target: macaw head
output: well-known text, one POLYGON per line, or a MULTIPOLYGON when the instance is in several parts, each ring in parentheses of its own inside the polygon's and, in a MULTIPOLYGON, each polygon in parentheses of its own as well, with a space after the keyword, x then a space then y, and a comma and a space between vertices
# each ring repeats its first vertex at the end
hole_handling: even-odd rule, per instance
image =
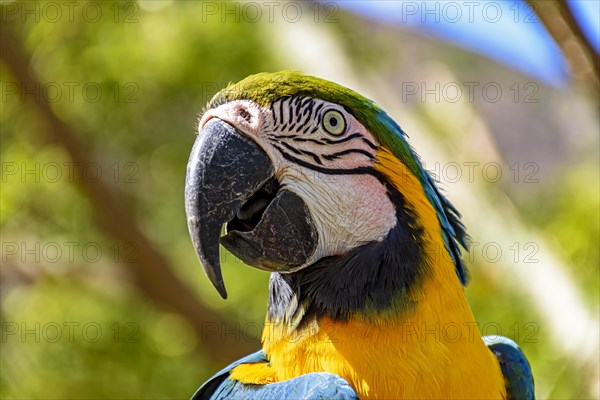
POLYGON ((222 297, 227 298, 219 258, 219 243, 248 265, 272 272, 270 315, 282 312, 279 298, 290 299, 296 290, 327 314, 346 315, 361 307, 385 307, 414 286, 446 256, 456 272, 452 277, 465 284, 466 273, 460 258, 460 245, 464 246, 465 232, 458 213, 439 191, 408 143, 402 129, 373 101, 349 89, 328 81, 293 71, 253 75, 222 90, 214 96, 200 120, 197 139, 192 150, 187 169, 185 204, 190 235, 204 270, 222 297))

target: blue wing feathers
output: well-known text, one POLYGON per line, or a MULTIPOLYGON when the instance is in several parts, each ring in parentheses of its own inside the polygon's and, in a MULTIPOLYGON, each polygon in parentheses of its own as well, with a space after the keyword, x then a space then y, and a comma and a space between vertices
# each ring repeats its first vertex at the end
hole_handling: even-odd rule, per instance
POLYGON ((243 363, 253 363, 269 361, 261 350, 233 363, 216 374, 200 387, 190 400, 237 400, 248 399, 259 400, 298 399, 308 400, 319 399, 348 400, 358 400, 356 393, 346 381, 337 375, 321 372, 308 374, 289 380, 261 386, 247 385, 228 379, 230 370, 243 363))
POLYGON ((507 400, 535 400, 534 385, 534 381, 531 368, 524 354, 515 342, 505 337, 499 336, 484 336, 484 340, 488 347, 494 354, 498 360, 506 383, 507 395, 507 400))
POLYGON ((268 360, 263 351, 260 350, 234 362, 217 373, 204 383, 196 392, 192 397, 191 400, 209 399, 212 395, 227 378, 231 370, 241 364, 246 363, 255 363, 268 361, 268 360))
POLYGON ((226 380, 209 399, 214 400, 245 400, 249 399, 258 400, 301 399, 310 400, 317 399, 350 400, 358 399, 357 395, 347 382, 340 377, 329 373, 324 373, 320 372, 307 374, 290 380, 261 386, 247 385, 242 384, 236 381, 226 380))

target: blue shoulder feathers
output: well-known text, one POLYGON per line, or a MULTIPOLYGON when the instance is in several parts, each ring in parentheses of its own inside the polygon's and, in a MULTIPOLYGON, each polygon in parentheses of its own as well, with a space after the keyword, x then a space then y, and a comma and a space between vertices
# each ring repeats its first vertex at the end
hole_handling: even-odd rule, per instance
POLYGON ((358 400, 358 396, 347 382, 339 376, 324 372, 307 374, 293 379, 261 386, 251 385, 245 385, 239 382, 228 379, 230 370, 243 363, 255 363, 268 361, 262 350, 261 350, 235 362, 219 372, 202 385, 193 396, 191 400, 219 400, 223 399, 234 400, 250 399, 259 400, 286 399, 323 399, 346 400, 358 400))

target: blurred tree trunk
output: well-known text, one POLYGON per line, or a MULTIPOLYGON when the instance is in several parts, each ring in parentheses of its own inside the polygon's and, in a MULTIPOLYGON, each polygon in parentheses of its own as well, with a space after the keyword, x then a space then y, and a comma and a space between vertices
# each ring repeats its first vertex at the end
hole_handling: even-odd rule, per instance
POLYGON ((585 85, 591 88, 596 95, 600 88, 600 76, 598 55, 593 46, 586 37, 571 10, 566 0, 528 0, 529 4, 562 51, 570 66, 572 74, 585 85))
MULTIPOLYGON (((212 360, 221 362, 231 360, 256 350, 256 344, 238 340, 231 340, 225 343, 221 332, 226 326, 230 337, 243 337, 239 335, 233 335, 237 329, 230 328, 222 317, 199 302, 184 283, 178 280, 164 255, 159 252, 142 232, 133 218, 122 206, 123 202, 110 186, 101 179, 96 182, 81 178, 81 174, 75 174, 76 184, 90 200, 94 207, 95 219, 104 231, 121 243, 135 242, 139 247, 136 261, 126 264, 130 267, 129 272, 139 290, 158 305, 178 312, 192 324, 203 347, 212 360)), ((93 161, 90 151, 79 141, 76 127, 70 125, 56 116, 45 97, 41 95, 38 101, 31 103, 37 112, 47 125, 45 132, 53 141, 63 147, 75 165, 88 165, 93 161)), ((37 87, 39 81, 30 67, 31 57, 24 52, 24 45, 9 29, 4 21, 0 26, 0 56, 13 73, 20 87, 37 87)))

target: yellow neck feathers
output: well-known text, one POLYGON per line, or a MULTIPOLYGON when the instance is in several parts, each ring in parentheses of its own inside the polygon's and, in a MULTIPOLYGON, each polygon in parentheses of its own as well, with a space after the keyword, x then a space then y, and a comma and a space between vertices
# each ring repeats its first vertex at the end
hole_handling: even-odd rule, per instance
POLYGON ((344 322, 332 320, 326 317, 313 319, 301 329, 291 331, 276 321, 267 321, 263 334, 263 348, 270 360, 269 364, 245 364, 234 369, 231 377, 245 383, 262 384, 290 379, 307 373, 324 371, 339 375, 351 384, 361 399, 447 399, 451 398, 470 399, 496 399, 505 397, 504 380, 496 358, 483 342, 455 271, 454 264, 444 245, 437 216, 416 178, 391 154, 383 150, 378 156, 377 168, 404 194, 425 232, 424 249, 430 267, 418 289, 409 294, 410 308, 396 315, 366 320, 358 317, 344 322))

